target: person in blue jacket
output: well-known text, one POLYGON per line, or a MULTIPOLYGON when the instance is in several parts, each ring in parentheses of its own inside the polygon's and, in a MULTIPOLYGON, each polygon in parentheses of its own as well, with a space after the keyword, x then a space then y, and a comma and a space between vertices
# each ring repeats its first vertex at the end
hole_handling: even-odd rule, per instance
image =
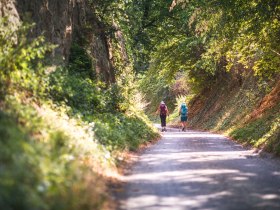
POLYGON ((184 102, 183 102, 180 107, 179 112, 179 116, 181 116, 181 120, 182 130, 183 132, 186 128, 186 126, 188 118, 188 108, 186 103, 184 102))

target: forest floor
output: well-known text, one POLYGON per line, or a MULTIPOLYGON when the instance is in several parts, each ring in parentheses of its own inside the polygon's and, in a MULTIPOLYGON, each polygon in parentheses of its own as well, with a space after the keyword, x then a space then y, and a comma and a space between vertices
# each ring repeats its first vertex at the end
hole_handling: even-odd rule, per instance
POLYGON ((129 170, 128 174, 124 175, 122 189, 117 191, 115 195, 119 203, 119 209, 136 210, 160 210, 164 209, 181 210, 207 209, 216 210, 221 209, 225 210, 244 209, 280 209, 280 158, 262 157, 252 150, 247 149, 227 138, 221 135, 204 132, 189 130, 183 133, 178 129, 170 128, 162 134, 162 139, 153 145, 143 150, 129 170))

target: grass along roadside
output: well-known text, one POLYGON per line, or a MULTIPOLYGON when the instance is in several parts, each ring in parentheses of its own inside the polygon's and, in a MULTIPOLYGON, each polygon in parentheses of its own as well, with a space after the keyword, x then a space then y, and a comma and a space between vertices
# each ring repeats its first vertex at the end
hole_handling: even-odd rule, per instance
MULTIPOLYGON (((126 146, 113 146, 116 130, 120 129, 124 137, 121 141, 129 141, 133 136, 133 131, 131 130, 131 134, 126 134, 124 127, 115 125, 111 122, 110 126, 99 128, 98 135, 95 126, 99 123, 88 122, 76 116, 70 116, 67 114, 69 107, 65 106, 57 106, 51 101, 27 101, 23 96, 15 94, 14 96, 7 96, 5 101, 1 102, 0 123, 1 132, 0 149, 0 163, 1 161, 0 180, 0 203, 1 209, 15 208, 16 209, 65 209, 69 210, 73 209, 108 209, 113 208, 107 188, 107 182, 118 174, 117 163, 121 153, 125 150, 138 147, 137 141, 146 142, 146 138, 152 137, 152 133, 143 135, 138 134, 131 147, 125 142, 126 146), (102 135, 103 131, 105 142, 100 143, 97 137, 102 135), (116 129, 109 134, 105 133, 111 129, 116 129), (109 139, 111 139, 110 145, 106 143, 109 139)), ((133 125, 137 124, 137 118, 133 118, 132 122, 128 120, 133 125)), ((107 121, 103 121, 105 126, 107 121)), ((115 144, 120 144, 116 140, 115 144)))
POLYGON ((108 207, 105 180, 101 174, 105 174, 104 169, 110 167, 110 171, 113 171, 115 167, 112 158, 111 159, 107 150, 93 141, 92 134, 89 129, 91 125, 84 125, 80 122, 74 119, 67 119, 67 116, 61 111, 56 111, 48 105, 44 105, 40 107, 35 104, 23 104, 15 97, 9 97, 5 103, 1 108, 1 154, 0 158, 1 162, 1 175, 0 189, 1 199, 0 203, 1 209, 8 209, 10 208, 21 209, 95 209, 108 207))
POLYGON ((238 86, 234 83, 230 83, 223 88, 219 85, 210 90, 206 91, 192 101, 190 108, 190 126, 199 129, 222 133, 234 139, 242 144, 253 147, 261 151, 271 152, 276 155, 280 156, 280 141, 279 143, 280 127, 279 121, 280 113, 280 83, 278 82, 272 83, 269 91, 265 91, 259 87, 258 81, 250 75, 244 82, 242 86, 238 86))
POLYGON ((273 153, 279 156, 280 154, 280 141, 279 143, 280 135, 280 113, 279 115, 280 104, 277 106, 270 110, 262 117, 255 120, 244 123, 242 127, 238 127, 231 130, 226 133, 230 136, 242 143, 247 145, 251 145, 258 149, 273 153))

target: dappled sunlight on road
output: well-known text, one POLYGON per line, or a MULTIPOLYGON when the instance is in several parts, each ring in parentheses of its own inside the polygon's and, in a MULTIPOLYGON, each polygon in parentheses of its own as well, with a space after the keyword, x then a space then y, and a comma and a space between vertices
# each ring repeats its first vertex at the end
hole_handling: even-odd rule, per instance
POLYGON ((182 200, 182 198, 174 196, 166 196, 160 197, 152 195, 144 195, 137 197, 131 199, 132 206, 128 209, 139 209, 139 203, 142 203, 140 208, 147 209, 152 209, 156 210, 158 207, 158 209, 171 209, 170 204, 170 203, 174 204, 172 206, 172 210, 175 209, 185 209, 188 207, 192 208, 195 207, 199 207, 201 203, 203 203, 212 198, 221 198, 225 196, 230 196, 231 194, 230 192, 222 191, 223 192, 219 192, 209 195, 204 195, 196 196, 195 199, 189 198, 191 199, 186 200, 182 200), (143 203, 143 200, 147 202, 143 203), (155 206, 157 206, 157 208, 154 207, 155 206))
POLYGON ((223 136, 216 134, 207 133, 195 132, 167 132, 163 134, 164 138, 216 138, 214 139, 220 138, 224 138, 223 136))
MULTIPOLYGON (((240 177, 241 176, 240 171, 236 170, 220 170, 217 174, 217 170, 206 169, 204 170, 200 169, 202 170, 195 170, 189 171, 185 170, 175 171, 171 171, 157 172, 138 174, 131 175, 125 180, 127 181, 131 181, 131 182, 139 180, 153 180, 161 182, 162 181, 168 181, 168 180, 176 178, 177 182, 179 180, 183 181, 186 180, 186 181, 190 180, 193 182, 210 182, 215 180, 210 177, 219 174, 221 175, 230 174, 232 175, 235 174, 240 177)), ((254 174, 250 174, 246 173, 248 174, 242 174, 245 176, 254 176, 254 174)))
POLYGON ((156 150, 157 153, 149 155, 146 155, 142 160, 143 162, 147 162, 147 164, 160 164, 164 161, 173 160, 179 162, 177 163, 183 162, 187 164, 187 163, 192 162, 199 162, 203 161, 205 162, 215 160, 225 160, 242 159, 246 159, 247 157, 247 153, 243 154, 243 152, 231 152, 227 151, 219 152, 212 151, 208 152, 196 152, 189 150, 183 150, 187 152, 181 152, 181 153, 174 149, 169 149, 168 153, 164 153, 162 154, 158 152, 164 152, 164 149, 161 150, 156 150), (176 153, 177 154, 173 154, 171 153, 176 153))
POLYGON ((139 158, 139 160, 135 165, 131 174, 124 177, 123 181, 127 183, 124 198, 122 205, 122 209, 143 210, 149 210, 153 209, 157 210, 166 209, 179 210, 194 209, 210 209, 214 210, 223 209, 280 209, 280 166, 260 158, 251 151, 245 149, 226 138, 221 135, 195 131, 179 132, 175 129, 170 129, 169 132, 164 132, 160 141, 146 150, 139 158))

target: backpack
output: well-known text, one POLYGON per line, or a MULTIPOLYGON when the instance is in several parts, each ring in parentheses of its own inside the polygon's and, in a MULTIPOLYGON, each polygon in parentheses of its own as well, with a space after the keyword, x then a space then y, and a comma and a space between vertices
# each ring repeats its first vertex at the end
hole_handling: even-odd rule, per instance
POLYGON ((165 104, 161 104, 160 107, 160 115, 166 115, 167 113, 166 105, 165 104))
POLYGON ((187 116, 188 112, 188 108, 187 108, 186 104, 182 104, 181 107, 181 116, 187 116))

